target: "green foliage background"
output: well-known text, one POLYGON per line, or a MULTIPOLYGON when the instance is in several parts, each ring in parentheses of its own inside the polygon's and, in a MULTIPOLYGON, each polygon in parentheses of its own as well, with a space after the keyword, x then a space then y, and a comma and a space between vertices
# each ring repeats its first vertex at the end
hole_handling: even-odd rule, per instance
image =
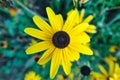
MULTIPOLYGON (((35 62, 34 58, 36 54, 31 55, 27 55, 25 54, 25 50, 30 44, 32 39, 33 39, 23 32, 25 27, 36 27, 32 20, 33 15, 38 15, 42 17, 43 19, 47 21, 47 17, 45 9, 48 5, 49 6, 57 13, 61 13, 63 16, 65 21, 66 15, 69 10, 74 8, 72 0, 12 0, 13 4, 9 3, 10 0, 6 0, 6 2, 1 3, 0 8, 0 80, 23 80, 25 75, 28 71, 34 71, 38 74, 44 79, 42 80, 50 80, 49 75, 49 70, 50 62, 45 65, 47 66, 44 67, 39 65, 35 62), (10 10, 11 8, 16 9, 16 15, 11 15, 10 10), (7 46, 5 49, 3 46, 3 41, 7 42, 7 46)), ((97 33, 95 34, 90 34, 91 36, 91 47, 94 52, 94 56, 89 56, 81 55, 81 57, 79 61, 78 62, 74 62, 72 67, 72 71, 75 77, 74 79, 74 80, 78 80, 75 78, 79 77, 78 73, 79 74, 83 77, 80 72, 80 68, 84 65, 88 65, 92 70, 97 70, 97 65, 101 63, 105 57, 111 54, 112 55, 117 57, 119 63, 120 57, 120 50, 119 52, 120 43, 120 0, 89 0, 85 5, 84 3, 81 7, 78 2, 77 4, 77 8, 78 8, 80 12, 82 8, 86 9, 85 17, 84 18, 88 16, 89 14, 93 14, 94 15, 94 19, 91 23, 96 25, 97 29, 97 33), (113 46, 111 45, 115 45, 118 47, 116 52, 112 54, 109 50, 110 46, 113 46)), ((60 67, 59 73, 65 74, 64 73, 60 67)), ((42 55, 42 52, 37 54, 42 55)))

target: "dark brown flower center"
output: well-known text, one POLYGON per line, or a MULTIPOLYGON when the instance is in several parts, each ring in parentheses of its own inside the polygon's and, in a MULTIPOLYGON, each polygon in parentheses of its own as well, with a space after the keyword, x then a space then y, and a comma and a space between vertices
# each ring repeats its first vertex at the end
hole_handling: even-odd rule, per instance
POLYGON ((52 38, 52 41, 55 47, 56 46, 58 48, 63 48, 67 47, 70 41, 70 37, 69 36, 66 32, 62 31, 59 31, 55 33, 52 38))
POLYGON ((88 66, 84 66, 82 67, 81 68, 81 72, 84 76, 88 76, 89 75, 91 71, 89 67, 88 66))

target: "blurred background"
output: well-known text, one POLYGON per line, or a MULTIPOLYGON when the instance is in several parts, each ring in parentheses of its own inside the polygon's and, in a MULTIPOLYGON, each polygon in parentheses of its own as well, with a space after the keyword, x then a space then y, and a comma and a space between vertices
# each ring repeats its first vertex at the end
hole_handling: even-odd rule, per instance
POLYGON ((66 76, 63 71, 61 67, 55 79, 56 80, 86 80, 84 79, 89 80, 90 75, 84 75, 81 71, 82 66, 86 66, 90 68, 90 71, 95 71, 100 72, 98 68, 98 63, 104 66, 108 65, 104 62, 104 58, 111 56, 116 58, 116 61, 119 65, 120 61, 120 0, 87 0, 89 1, 84 0, 82 0, 87 2, 82 2, 79 0, 76 3, 76 0, 0 0, 0 80, 24 80, 25 76, 29 71, 33 71, 38 75, 40 76, 42 80, 50 80, 49 75, 49 71, 50 61, 45 65, 38 65, 36 62, 42 54, 42 53, 35 54, 31 55, 26 55, 25 50, 35 39, 29 36, 23 32, 25 27, 35 27, 37 26, 33 23, 32 18, 34 15, 38 15, 42 17, 44 20, 48 21, 46 13, 46 7, 49 6, 53 9, 55 13, 61 13, 65 21, 67 14, 67 12, 76 7, 77 7, 80 12, 82 8, 86 9, 84 19, 90 14, 94 15, 94 18, 91 23, 92 24, 96 25, 97 31, 98 32, 94 34, 90 34, 91 38, 91 42, 90 45, 93 51, 94 51, 94 55, 92 56, 86 56, 81 54, 79 61, 73 63, 71 75, 66 76))

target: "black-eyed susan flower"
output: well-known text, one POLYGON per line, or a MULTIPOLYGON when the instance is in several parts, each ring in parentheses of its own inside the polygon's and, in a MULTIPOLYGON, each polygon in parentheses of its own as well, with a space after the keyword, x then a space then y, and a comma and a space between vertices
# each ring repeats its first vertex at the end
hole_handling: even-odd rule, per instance
POLYGON ((12 16, 16 16, 17 14, 17 8, 11 8, 10 7, 9 12, 11 15, 12 16))
POLYGON ((119 80, 120 78, 120 68, 118 64, 111 60, 108 61, 108 60, 105 61, 108 63, 109 68, 108 72, 107 69, 106 69, 101 65, 98 66, 101 72, 102 73, 96 72, 93 71, 91 74, 90 80, 119 80))
POLYGON ((42 80, 42 78, 33 71, 28 72, 25 76, 24 79, 25 80, 42 80))
POLYGON ((110 45, 109 51, 113 53, 117 51, 118 47, 116 45, 112 45, 111 47, 110 45))
POLYGON ((41 51, 45 51, 44 53, 38 61, 38 64, 42 65, 46 63, 51 59, 50 76, 50 78, 54 78, 56 74, 58 71, 60 65, 62 65, 63 68, 65 73, 68 75, 70 73, 71 69, 71 61, 76 61, 80 58, 79 53, 82 53, 88 55, 92 55, 93 53, 89 46, 86 46, 86 44, 90 42, 90 37, 84 32, 89 25, 86 23, 85 22, 80 24, 76 26, 73 25, 76 23, 76 20, 75 20, 77 16, 77 10, 75 10, 71 13, 64 24, 64 22, 61 14, 56 15, 52 10, 51 8, 47 7, 46 9, 49 20, 51 25, 50 25, 41 18, 38 16, 34 16, 33 19, 34 23, 38 26, 39 29, 31 28, 25 28, 25 32, 30 35, 41 40, 43 40, 42 41, 28 47, 26 51, 27 54, 31 54, 36 53, 41 51))
POLYGON ((66 76, 62 74, 57 75, 57 80, 73 80, 74 79, 74 75, 75 74, 71 73, 67 76, 66 76))
MULTIPOLYGON (((96 29, 95 25, 91 24, 90 25, 90 20, 91 22, 93 18, 93 15, 89 15, 86 19, 83 19, 85 13, 85 9, 82 9, 80 15, 77 9, 75 9, 77 12, 77 16, 75 20, 76 20, 76 21, 74 25, 78 25, 84 23, 88 23, 89 25, 89 27, 88 25, 85 31, 89 33, 96 33, 96 29)), ((72 10, 68 12, 68 17, 73 11, 75 10, 72 10)))
POLYGON ((8 46, 8 42, 6 41, 2 41, 4 42, 0 43, 0 46, 3 48, 7 48, 8 46))

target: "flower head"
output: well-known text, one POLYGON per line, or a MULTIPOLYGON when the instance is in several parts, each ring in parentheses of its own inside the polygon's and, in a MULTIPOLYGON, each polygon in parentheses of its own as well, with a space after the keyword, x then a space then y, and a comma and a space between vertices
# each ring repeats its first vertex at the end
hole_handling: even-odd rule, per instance
POLYGON ((34 71, 29 71, 31 72, 28 72, 25 76, 24 80, 41 80, 41 78, 38 74, 37 76, 34 71))
POLYGON ((105 60, 108 64, 109 68, 108 72, 107 69, 106 69, 101 65, 98 66, 101 72, 102 73, 96 72, 93 71, 91 74, 91 76, 90 80, 119 80, 120 76, 120 68, 117 62, 116 64, 113 60, 105 58, 105 60))
POLYGON ((93 53, 90 47, 86 46, 90 41, 90 37, 84 32, 89 25, 87 24, 89 23, 82 23, 76 26, 74 26, 76 20, 75 20, 77 16, 77 10, 73 11, 67 19, 65 23, 64 22, 61 14, 56 15, 52 10, 51 8, 47 7, 46 9, 47 13, 50 23, 50 25, 41 18, 38 16, 34 16, 33 19, 34 23, 38 26, 39 29, 31 28, 25 28, 25 32, 30 35, 41 40, 43 40, 42 41, 28 47, 26 51, 27 54, 31 54, 36 53, 41 51, 45 51, 43 55, 42 55, 38 61, 38 65, 39 63, 41 65, 47 63, 51 58, 50 76, 50 78, 54 78, 56 74, 58 71, 60 65, 62 65, 63 68, 65 73, 68 75, 70 73, 71 69, 71 61, 76 61, 80 58, 79 53, 82 53, 88 55, 92 55, 93 53))
POLYGON ((74 75, 75 74, 71 73, 67 76, 62 74, 60 74, 57 76, 57 80, 73 80, 74 79, 74 75))
POLYGON ((8 46, 8 45, 7 41, 2 41, 4 42, 0 43, 0 46, 3 48, 7 48, 8 46))
POLYGON ((111 47, 110 45, 109 51, 113 53, 117 51, 118 47, 116 45, 112 45, 111 47))

